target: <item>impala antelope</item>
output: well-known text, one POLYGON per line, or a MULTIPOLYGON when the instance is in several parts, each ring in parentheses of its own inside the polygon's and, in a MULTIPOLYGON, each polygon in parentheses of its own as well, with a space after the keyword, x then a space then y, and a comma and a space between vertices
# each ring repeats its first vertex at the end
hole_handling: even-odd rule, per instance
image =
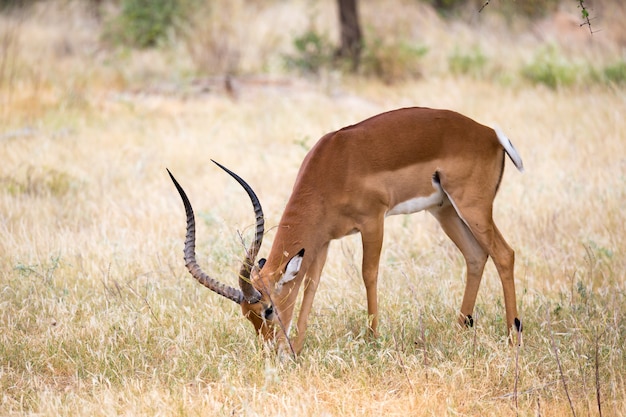
POLYGON ((239 290, 224 284, 204 273, 195 258, 195 220, 191 204, 181 186, 167 170, 183 201, 187 219, 187 231, 184 254, 187 269, 194 278, 213 291, 241 305, 243 313, 253 324, 257 332, 269 341, 276 341, 279 349, 297 354, 302 350, 307 323, 331 240, 360 232, 363 248, 362 275, 366 290, 369 334, 376 336, 379 317, 377 302, 377 281, 385 218, 392 215, 413 213, 426 210, 436 218, 444 231, 460 250, 466 262, 466 284, 458 321, 463 326, 473 326, 472 315, 484 267, 489 256, 493 260, 502 283, 508 331, 522 332, 518 316, 514 280, 514 252, 502 236, 492 218, 493 202, 502 179, 506 154, 519 171, 523 171, 522 160, 510 141, 502 132, 480 124, 456 112, 417 107, 390 111, 325 135, 311 149, 302 163, 290 197, 278 226, 273 244, 267 258, 255 263, 264 235, 264 215, 259 201, 252 188, 236 174, 216 162, 243 187, 251 200, 256 218, 255 237, 247 252, 239 273, 239 290), (289 337, 298 292, 304 282, 304 290, 294 338, 289 337))

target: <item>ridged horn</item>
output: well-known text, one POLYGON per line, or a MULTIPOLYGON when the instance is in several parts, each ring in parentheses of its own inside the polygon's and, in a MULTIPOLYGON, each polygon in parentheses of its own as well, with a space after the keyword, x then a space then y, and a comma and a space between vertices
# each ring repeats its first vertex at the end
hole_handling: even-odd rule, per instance
POLYGON ((211 160, 218 166, 226 172, 238 182, 244 189, 250 198, 256 218, 255 235, 254 239, 246 253, 246 256, 241 267, 239 275, 239 284, 245 299, 248 303, 253 304, 260 300, 261 295, 251 283, 250 276, 257 255, 261 247, 264 234, 264 214, 260 202, 252 188, 240 177, 236 174, 216 161, 211 160))
POLYGON ((195 218, 193 210, 188 198, 182 188, 169 170, 167 169, 169 175, 181 197, 185 208, 187 221, 187 229, 184 251, 184 258, 187 268, 192 276, 200 283, 211 290, 239 304, 244 300, 244 296, 243 292, 239 290, 226 285, 210 277, 201 269, 196 260, 195 251, 195 218))

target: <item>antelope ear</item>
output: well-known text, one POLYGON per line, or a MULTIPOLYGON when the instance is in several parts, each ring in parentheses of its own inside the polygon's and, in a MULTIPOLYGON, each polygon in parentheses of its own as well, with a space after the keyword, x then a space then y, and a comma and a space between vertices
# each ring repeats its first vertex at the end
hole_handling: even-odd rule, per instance
POLYGON ((281 291, 282 285, 291 281, 295 278, 299 271, 301 266, 304 253, 304 249, 301 249, 300 252, 291 259, 287 264, 286 269, 283 275, 277 284, 277 291, 281 291))

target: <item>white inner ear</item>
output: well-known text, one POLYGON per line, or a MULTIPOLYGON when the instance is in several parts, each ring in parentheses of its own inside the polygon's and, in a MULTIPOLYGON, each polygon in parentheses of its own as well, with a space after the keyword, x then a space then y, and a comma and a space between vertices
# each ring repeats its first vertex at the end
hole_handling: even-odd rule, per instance
POLYGON ((277 284, 276 289, 279 292, 282 288, 283 284, 287 283, 294 279, 298 273, 300 269, 303 257, 303 256, 299 255, 295 255, 287 264, 285 272, 277 284))

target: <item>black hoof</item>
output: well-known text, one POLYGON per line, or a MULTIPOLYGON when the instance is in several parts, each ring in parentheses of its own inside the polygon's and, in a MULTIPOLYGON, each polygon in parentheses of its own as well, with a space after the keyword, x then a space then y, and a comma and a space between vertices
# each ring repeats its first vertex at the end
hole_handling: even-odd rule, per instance
POLYGON ((465 323, 466 327, 473 327, 474 321, 472 316, 470 315, 466 315, 465 318, 465 323))

